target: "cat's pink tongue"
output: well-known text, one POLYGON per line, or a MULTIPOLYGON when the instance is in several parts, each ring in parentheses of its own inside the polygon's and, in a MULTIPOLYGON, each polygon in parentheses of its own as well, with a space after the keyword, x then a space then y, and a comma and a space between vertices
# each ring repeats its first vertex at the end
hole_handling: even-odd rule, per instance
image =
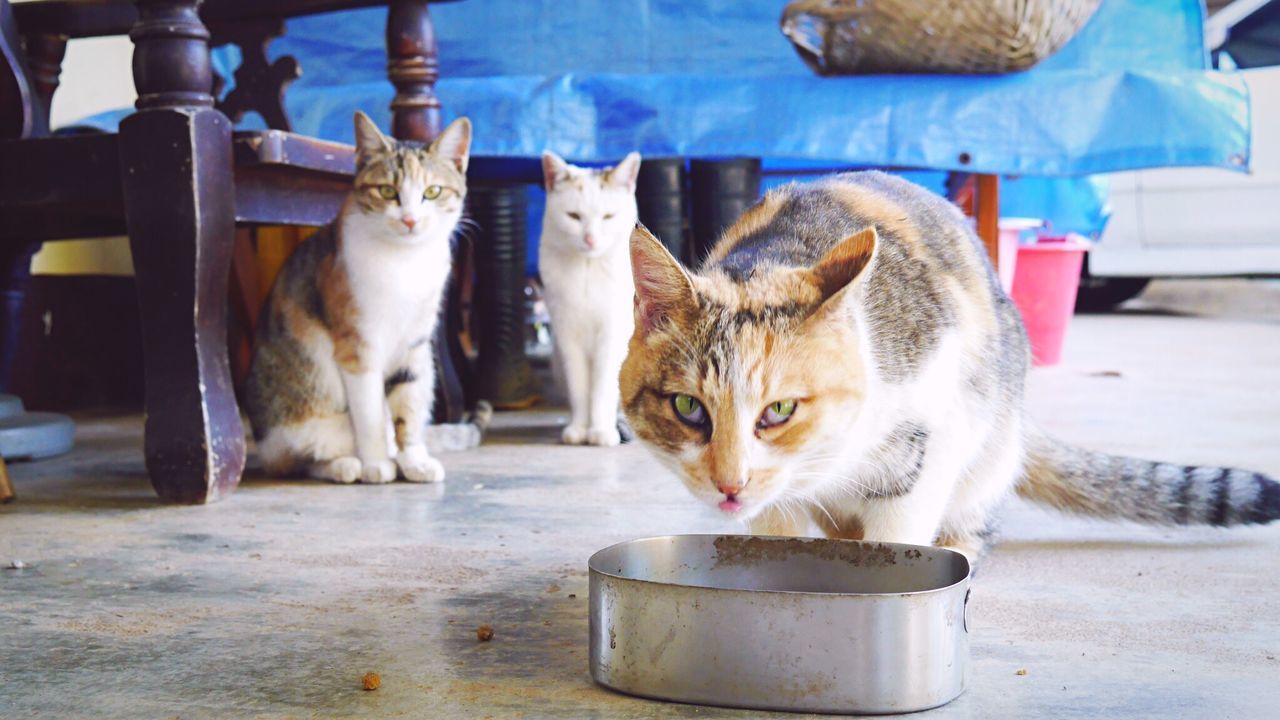
POLYGON ((722 511, 729 512, 735 512, 741 509, 742 505, 738 500, 727 499, 720 502, 719 507, 722 511))

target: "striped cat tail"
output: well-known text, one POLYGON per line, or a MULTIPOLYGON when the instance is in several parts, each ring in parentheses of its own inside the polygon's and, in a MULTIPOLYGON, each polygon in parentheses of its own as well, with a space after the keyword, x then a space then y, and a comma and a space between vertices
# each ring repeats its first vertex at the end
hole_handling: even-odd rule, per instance
POLYGON ((1028 437, 1024 477, 1017 488, 1018 495, 1028 500, 1069 513, 1108 519, 1125 519, 1155 525, 1211 525, 1220 527, 1269 523, 1280 518, 1280 483, 1264 474, 1239 469, 1189 466, 1110 455, 1075 447, 1038 432, 1028 437))

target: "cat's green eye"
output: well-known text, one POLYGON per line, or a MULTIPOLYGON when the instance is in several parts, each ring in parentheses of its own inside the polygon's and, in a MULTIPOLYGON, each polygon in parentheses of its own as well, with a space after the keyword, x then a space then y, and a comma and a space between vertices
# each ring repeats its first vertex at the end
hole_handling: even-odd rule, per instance
POLYGON ((607 213, 603 215, 603 219, 605 220, 609 220, 613 218, 615 216, 614 213, 607 213))
POLYGON ((429 185, 424 192, 424 198, 428 200, 435 200, 442 194, 443 188, 439 185, 429 185))
POLYGON ((575 221, 581 220, 580 214, 576 212, 567 212, 568 217, 575 221))
POLYGON ((762 429, 776 426, 786 422, 794 413, 797 405, 796 400, 784 400, 774 402, 767 406, 761 415, 757 425, 762 429))
POLYGON ((391 185, 384 185, 379 185, 377 190, 381 198, 385 200, 393 200, 397 198, 398 193, 395 187, 391 185))
POLYGON ((688 394, 678 393, 672 396, 672 405, 679 419, 687 424, 699 427, 705 426, 707 422, 707 415, 705 409, 700 401, 688 394))

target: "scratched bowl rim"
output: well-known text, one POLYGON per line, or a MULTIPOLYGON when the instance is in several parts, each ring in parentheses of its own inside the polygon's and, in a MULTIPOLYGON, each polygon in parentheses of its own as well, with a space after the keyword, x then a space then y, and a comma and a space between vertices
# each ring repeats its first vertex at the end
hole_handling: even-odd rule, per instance
POLYGON ((593 553, 588 560, 588 572, 623 581, 665 587, 696 589, 700 591, 808 596, 825 598, 842 597, 856 598, 860 597, 871 598, 904 597, 943 593, 965 585, 973 579, 973 565, 966 555, 948 548, 900 543, 824 538, 771 536, 725 533, 695 533, 691 534, 669 534, 636 538, 612 544, 593 553), (603 569, 601 565, 602 555, 630 546, 665 540, 712 538, 757 539, 769 541, 801 541, 806 544, 850 544, 884 546, 925 551, 944 557, 958 558, 963 564, 964 574, 956 581, 946 585, 911 591, 871 592, 825 592, 805 590, 789 590, 738 588, 699 584, 663 581, 640 577, 634 577, 618 572, 603 569))

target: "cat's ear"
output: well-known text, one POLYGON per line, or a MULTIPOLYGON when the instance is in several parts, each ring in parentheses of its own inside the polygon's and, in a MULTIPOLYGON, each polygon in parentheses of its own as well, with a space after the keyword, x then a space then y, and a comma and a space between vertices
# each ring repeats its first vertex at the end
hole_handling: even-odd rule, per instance
POLYGON ((631 235, 630 244, 631 263, 635 289, 635 312, 636 328, 646 333, 685 315, 696 308, 697 299, 691 278, 657 238, 652 235, 643 225, 637 224, 631 235))
POLYGON ((390 151, 393 147, 393 141, 382 133, 374 122, 362 111, 356 110, 354 117, 355 136, 358 162, 362 163, 367 161, 371 156, 380 152, 390 151))
POLYGON ((440 156, 451 162, 462 173, 466 173, 469 161, 469 152, 472 134, 472 128, 469 119, 465 117, 459 117, 449 124, 430 146, 429 151, 433 154, 440 156))
POLYGON ((845 289, 853 285, 867 270, 873 260, 878 243, 878 236, 874 227, 868 227, 844 239, 829 251, 809 270, 810 280, 818 287, 824 305, 829 303, 845 289))
POLYGON ((550 151, 544 151, 542 155, 542 164, 545 188, 548 192, 554 190, 556 183, 568 176, 569 172, 569 165, 561 157, 550 151))
POLYGON ((621 187, 634 191, 641 161, 641 155, 637 152, 631 152, 620 162, 606 173, 604 179, 606 184, 616 187, 621 187))

